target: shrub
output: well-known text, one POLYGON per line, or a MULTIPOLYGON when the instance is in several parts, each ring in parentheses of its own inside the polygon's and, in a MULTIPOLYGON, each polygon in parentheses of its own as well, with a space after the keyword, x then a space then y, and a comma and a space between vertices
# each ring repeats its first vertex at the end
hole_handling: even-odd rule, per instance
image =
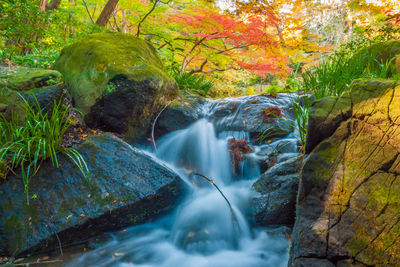
POLYGON ((13 170, 20 169, 22 179, 26 195, 27 204, 29 205, 29 184, 30 178, 36 174, 40 167, 43 160, 50 159, 54 167, 59 167, 57 154, 61 153, 69 157, 72 161, 80 170, 87 180, 89 172, 85 161, 80 153, 75 149, 71 147, 63 147, 62 142, 63 136, 71 124, 71 119, 67 114, 69 108, 62 104, 61 100, 57 103, 55 102, 51 112, 43 113, 36 98, 32 106, 20 95, 23 101, 23 106, 24 118, 20 117, 17 112, 12 113, 10 120, 7 120, 4 115, 0 113, 0 161, 4 160, 7 164, 7 168, 13 170))
POLYGON ((180 89, 185 90, 191 91, 195 93, 197 93, 201 95, 206 96, 213 85, 213 83, 203 76, 201 75, 186 73, 173 73, 173 75, 180 89))

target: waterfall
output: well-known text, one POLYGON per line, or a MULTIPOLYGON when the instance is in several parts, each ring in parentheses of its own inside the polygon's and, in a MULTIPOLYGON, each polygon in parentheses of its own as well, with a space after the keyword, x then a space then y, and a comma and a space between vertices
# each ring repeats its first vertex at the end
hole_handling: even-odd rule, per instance
MULTIPOLYGON (((228 148, 228 139, 232 137, 239 139, 250 138, 248 132, 232 129, 218 132, 213 121, 206 116, 187 128, 170 133, 158 140, 157 145, 157 152, 153 156, 175 170, 187 183, 189 190, 188 195, 176 211, 154 222, 132 227, 120 232, 111 233, 111 240, 96 249, 84 254, 71 262, 67 266, 126 266, 205 267, 218 266, 234 267, 263 266, 278 267, 287 265, 288 251, 288 240, 281 234, 268 234, 265 229, 249 225, 246 216, 248 212, 248 201, 251 195, 251 185, 260 174, 255 153, 246 155, 243 159, 239 177, 233 176, 231 161, 228 148), (194 173, 199 173, 209 178, 221 189, 222 195, 211 183, 194 173)), ((215 105, 210 106, 215 109, 215 105)))

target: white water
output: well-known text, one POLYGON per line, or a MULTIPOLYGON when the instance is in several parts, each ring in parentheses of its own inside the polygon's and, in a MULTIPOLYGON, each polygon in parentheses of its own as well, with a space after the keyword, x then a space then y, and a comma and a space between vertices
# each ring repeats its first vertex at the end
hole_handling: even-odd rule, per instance
POLYGON ((278 267, 287 265, 288 251, 288 241, 282 233, 274 234, 268 234, 266 229, 250 227, 246 217, 252 184, 260 172, 251 155, 244 160, 240 179, 233 178, 227 144, 227 140, 230 135, 243 136, 241 132, 225 133, 220 133, 218 138, 212 123, 205 119, 201 119, 186 129, 171 133, 161 139, 157 144, 158 150, 155 157, 171 166, 186 182, 190 191, 186 199, 175 212, 155 222, 129 228, 112 234, 112 240, 98 248, 82 255, 66 266, 137 266, 194 267, 211 266, 242 267, 255 266, 278 267), (227 198, 232 206, 232 210, 218 191, 208 182, 203 178, 190 174, 191 170, 213 179, 227 198))

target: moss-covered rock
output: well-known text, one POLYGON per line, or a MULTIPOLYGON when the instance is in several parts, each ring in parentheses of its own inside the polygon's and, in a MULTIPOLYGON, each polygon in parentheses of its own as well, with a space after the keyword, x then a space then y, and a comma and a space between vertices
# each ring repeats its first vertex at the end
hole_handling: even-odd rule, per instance
POLYGON ((90 35, 81 40, 66 47, 62 51, 54 67, 64 75, 66 86, 78 108, 86 115, 85 120, 90 126, 125 134, 128 139, 134 139, 147 127, 156 113, 178 94, 178 88, 176 82, 167 74, 161 61, 158 57, 154 48, 144 40, 122 33, 100 33, 90 35))
POLYGON ((0 256, 5 255, 9 256, 18 254, 29 249, 33 252, 48 249, 59 248, 57 237, 62 243, 63 247, 72 243, 78 243, 98 234, 145 222, 174 208, 177 201, 183 192, 183 182, 173 171, 155 161, 144 153, 132 147, 120 139, 110 134, 105 134, 97 136, 92 136, 77 147, 85 159, 90 171, 89 184, 85 180, 77 167, 67 157, 60 155, 59 160, 60 168, 54 168, 50 162, 44 162, 36 175, 31 178, 30 185, 31 201, 27 207, 22 180, 18 177, 9 177, 8 181, 0 185, 0 256))
POLYGON ((11 112, 18 112, 22 118, 23 116, 23 109, 21 106, 23 103, 21 96, 31 103, 35 101, 35 96, 44 111, 48 111, 52 107, 53 103, 61 98, 63 91, 63 82, 62 75, 58 71, 42 69, 35 69, 22 67, 16 68, 10 68, 0 67, 0 112, 4 114, 6 117, 10 117, 11 112))
POLYGON ((0 182, 1 184, 1 180, 6 178, 8 171, 6 162, 4 160, 0 160, 0 182))
POLYGON ((308 266, 303 262, 313 260, 318 261, 322 259, 330 261, 335 266, 397 266, 400 261, 400 245, 397 240, 400 234, 400 153, 400 82, 389 80, 372 80, 362 79, 354 81, 346 95, 333 100, 328 98, 315 103, 310 115, 311 121, 317 122, 310 125, 308 138, 321 137, 319 142, 308 142, 310 152, 303 165, 298 198, 297 216, 292 238, 290 266, 308 266), (332 126, 327 132, 322 125, 332 126))
POLYGON ((51 86, 62 83, 63 81, 62 75, 57 71, 53 70, 30 68, 21 67, 19 68, 3 68, 0 72, 0 88, 5 88, 16 91, 21 92, 28 91, 35 88, 39 88, 51 86))

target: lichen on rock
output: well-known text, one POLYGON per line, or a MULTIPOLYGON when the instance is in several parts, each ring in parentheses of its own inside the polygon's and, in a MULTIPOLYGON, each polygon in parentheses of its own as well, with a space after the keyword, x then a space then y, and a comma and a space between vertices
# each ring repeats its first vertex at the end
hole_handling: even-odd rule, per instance
POLYGON ((375 80, 361 79, 353 82, 348 92, 334 100, 324 99, 315 103, 310 114, 309 139, 319 135, 320 142, 308 142, 310 154, 306 158, 302 171, 298 199, 297 216, 292 238, 292 246, 290 264, 301 266, 305 259, 328 260, 334 265, 349 266, 356 264, 363 264, 369 266, 396 266, 400 260, 400 246, 397 241, 400 234, 400 178, 400 82, 392 80, 375 80))

